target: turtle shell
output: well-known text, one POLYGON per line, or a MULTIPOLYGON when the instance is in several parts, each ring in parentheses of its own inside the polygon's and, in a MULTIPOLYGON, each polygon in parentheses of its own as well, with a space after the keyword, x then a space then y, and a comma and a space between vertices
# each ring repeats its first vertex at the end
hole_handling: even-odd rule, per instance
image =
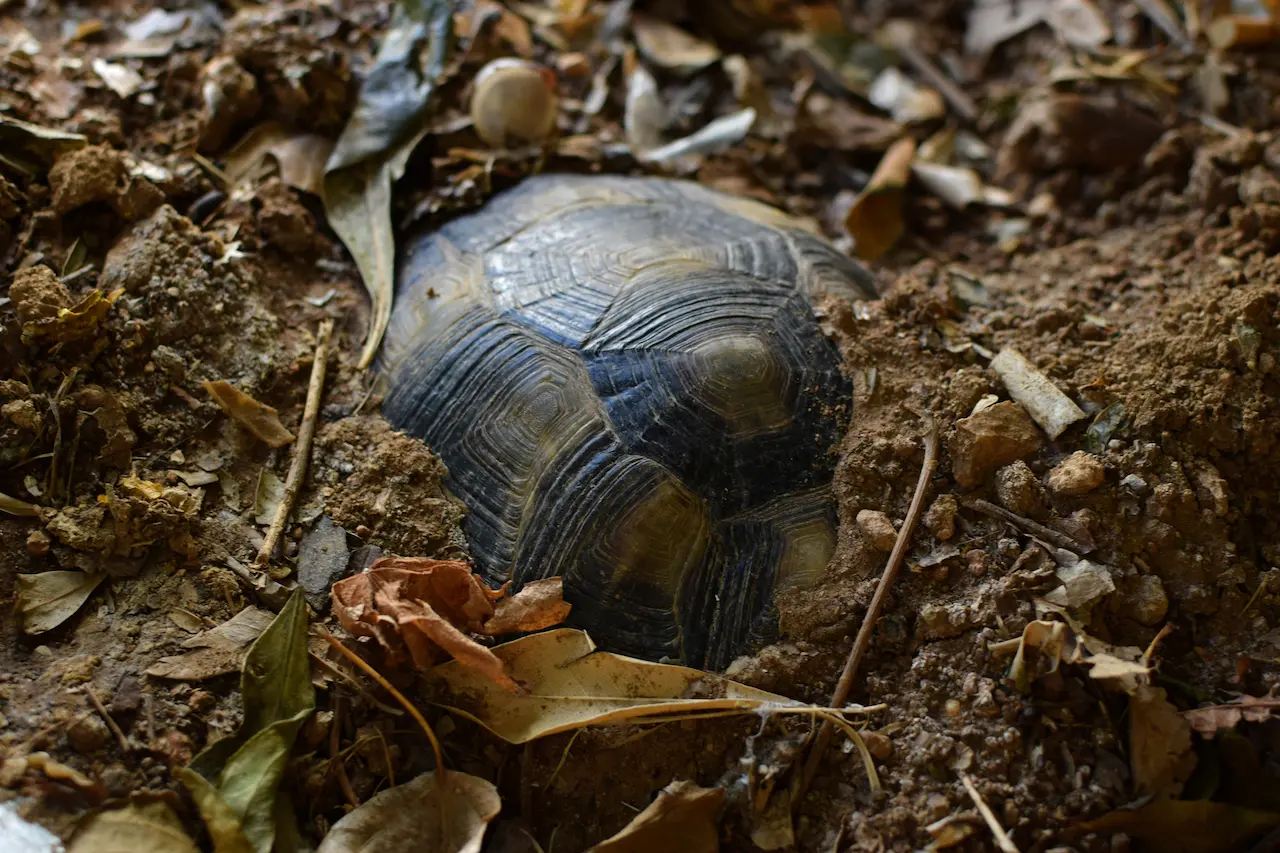
POLYGON ((855 300, 875 294, 869 273, 780 211, 687 182, 653 178, 553 175, 534 177, 492 199, 482 210, 405 241, 397 275, 397 298, 379 365, 390 381, 383 412, 393 425, 424 440, 447 463, 450 487, 469 507, 464 525, 477 569, 492 583, 562 576, 573 623, 588 630, 600 647, 636 656, 717 668, 777 633, 776 590, 810 584, 822 574, 834 548, 836 519, 830 488, 835 452, 852 397, 836 351, 815 320, 812 301, 825 292, 855 300))

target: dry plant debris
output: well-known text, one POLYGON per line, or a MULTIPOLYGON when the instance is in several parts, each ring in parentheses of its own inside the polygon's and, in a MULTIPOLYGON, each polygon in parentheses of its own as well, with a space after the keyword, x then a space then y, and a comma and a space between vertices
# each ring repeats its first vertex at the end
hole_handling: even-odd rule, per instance
POLYGON ((511 632, 540 630, 562 622, 570 611, 563 599, 559 577, 530 583, 513 597, 486 587, 467 563, 419 558, 380 558, 364 572, 333 584, 332 591, 334 611, 346 629, 354 635, 374 637, 387 654, 390 667, 408 661, 420 669, 428 669, 449 655, 515 694, 523 688, 506 673, 502 661, 493 652, 470 637, 468 633, 492 635, 511 632))
POLYGON ((295 436, 281 424, 277 409, 260 402, 236 388, 225 380, 207 381, 204 388, 228 415, 269 446, 275 448, 282 447, 294 441, 295 436))
POLYGON ((408 850, 424 853, 480 853, 488 825, 501 810, 501 801, 496 788, 486 780, 453 770, 446 774, 427 772, 408 782, 381 792, 334 824, 316 853, 397 853, 408 850))
POLYGON ((678 780, 666 786, 652 803, 616 835, 590 848, 589 853, 644 853, 648 851, 677 849, 691 853, 717 853, 720 849, 718 819, 724 798, 724 790, 720 788, 703 788, 686 780, 678 780))

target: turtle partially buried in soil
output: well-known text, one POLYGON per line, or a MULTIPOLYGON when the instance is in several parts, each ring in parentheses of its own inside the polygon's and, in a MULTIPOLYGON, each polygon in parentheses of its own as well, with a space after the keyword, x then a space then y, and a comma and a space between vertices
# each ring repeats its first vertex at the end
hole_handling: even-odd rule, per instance
POLYGON ((653 178, 554 175, 534 177, 492 199, 482 210, 408 240, 399 264, 397 301, 380 360, 391 386, 383 410, 392 425, 424 440, 447 463, 450 487, 469 507, 464 525, 478 571, 494 584, 562 575, 574 622, 603 648, 655 660, 666 657, 718 669, 777 633, 776 591, 811 584, 823 573, 835 545, 836 516, 830 486, 837 443, 848 417, 852 393, 835 348, 818 327, 811 302, 825 293, 850 299, 871 298, 875 292, 869 273, 779 211, 687 182, 653 178))

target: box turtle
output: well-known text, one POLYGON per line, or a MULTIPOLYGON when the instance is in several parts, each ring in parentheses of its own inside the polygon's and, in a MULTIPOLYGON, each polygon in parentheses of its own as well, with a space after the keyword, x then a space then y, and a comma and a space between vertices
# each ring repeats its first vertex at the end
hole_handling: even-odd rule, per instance
POLYGON ((562 576, 574 624, 587 630, 600 647, 640 657, 718 669, 777 633, 776 591, 810 585, 823 573, 835 545, 836 518, 829 482, 852 395, 836 350, 816 322, 812 302, 825 293, 854 300, 874 296, 873 279, 860 266, 775 209, 684 181, 642 177, 544 175, 497 195, 481 210, 407 240, 398 265, 396 303, 379 362, 389 382, 383 413, 394 426, 425 441, 447 463, 449 488, 469 507, 464 526, 478 571, 492 583, 562 576))

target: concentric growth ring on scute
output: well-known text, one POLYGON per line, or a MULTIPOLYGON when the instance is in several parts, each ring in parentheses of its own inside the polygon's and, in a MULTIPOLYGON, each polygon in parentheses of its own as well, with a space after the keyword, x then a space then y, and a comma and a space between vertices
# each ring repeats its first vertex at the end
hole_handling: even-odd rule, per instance
POLYGON ((560 175, 532 177, 475 213, 408 240, 400 261, 397 301, 380 362, 391 383, 383 411, 394 426, 421 438, 445 460, 452 490, 469 506, 465 526, 478 570, 494 583, 563 575, 574 623, 588 630, 600 647, 652 659, 668 657, 717 669, 777 632, 774 596, 779 588, 809 585, 823 572, 835 544, 835 508, 829 492, 834 454, 852 396, 835 350, 815 321, 811 300, 826 292, 852 299, 873 296, 871 279, 863 269, 775 209, 677 180, 560 175))

